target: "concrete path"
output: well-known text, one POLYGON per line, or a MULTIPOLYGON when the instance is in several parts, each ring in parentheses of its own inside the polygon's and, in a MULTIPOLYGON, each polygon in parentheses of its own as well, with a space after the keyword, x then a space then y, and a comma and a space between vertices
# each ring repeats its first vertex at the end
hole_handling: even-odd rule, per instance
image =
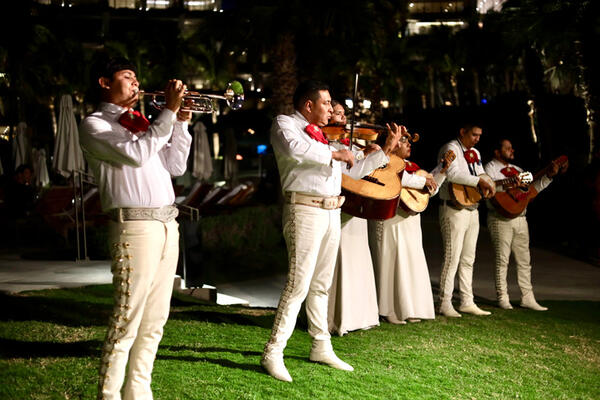
MULTIPOLYGON (((110 263, 106 261, 50 261, 24 260, 14 255, 0 254, 0 291, 17 293, 22 291, 74 287, 98 284, 107 284, 111 282, 110 263)), ((576 260, 554 252, 537 248, 531 248, 534 290, 539 301, 548 300, 587 300, 600 301, 600 268, 591 264, 576 260)), ((217 286, 218 304, 244 304, 253 307, 276 307, 285 282, 285 275, 278 275, 270 278, 225 284, 217 286)), ((481 226, 473 281, 475 296, 486 301, 493 302, 495 298, 493 263, 493 255, 489 234, 486 228, 481 226)), ((442 258, 441 245, 441 238, 437 221, 431 218, 423 218, 423 228, 424 242, 434 294, 437 292, 442 258)), ((512 300, 518 301, 520 297, 516 281, 514 267, 509 268, 509 293, 512 300)))

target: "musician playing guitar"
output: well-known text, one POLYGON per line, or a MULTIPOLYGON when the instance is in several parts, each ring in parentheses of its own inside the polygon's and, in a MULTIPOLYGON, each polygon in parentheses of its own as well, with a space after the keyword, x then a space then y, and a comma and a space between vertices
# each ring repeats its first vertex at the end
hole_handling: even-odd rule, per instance
POLYGON ((474 147, 480 140, 482 133, 481 127, 473 124, 466 124, 459 130, 459 136, 442 147, 437 158, 441 159, 448 150, 452 150, 456 155, 456 160, 448 167, 446 180, 442 185, 439 192, 441 203, 439 213, 439 218, 444 246, 444 258, 440 280, 440 298, 439 313, 449 317, 458 317, 462 316, 453 308, 452 299, 455 276, 458 270, 459 279, 460 303, 459 311, 476 315, 487 315, 491 313, 481 309, 474 303, 472 287, 473 265, 475 260, 476 246, 479 229, 479 217, 476 203, 470 207, 459 208, 452 202, 449 187, 449 182, 478 187, 485 197, 491 197, 495 192, 494 186, 478 175, 484 174, 480 153, 474 147))
MULTIPOLYGON (((420 214, 399 205, 394 216, 388 220, 369 220, 369 240, 372 252, 377 286, 377 298, 379 306, 379 314, 391 323, 400 324, 435 318, 434 302, 427 263, 423 248, 420 214)), ((432 172, 421 175, 415 173, 420 170, 417 164, 406 159, 411 155, 412 144, 415 140, 415 136, 407 134, 401 138, 395 154, 405 160, 406 166, 402 175, 402 188, 426 189, 430 195, 437 193, 439 186, 446 178, 445 173, 448 163, 441 163, 432 172)))
MULTIPOLYGON (((510 255, 513 253, 516 265, 518 283, 521 293, 521 301, 520 306, 538 311, 544 311, 548 309, 538 304, 535 298, 531 281, 531 272, 528 225, 525 215, 526 209, 516 216, 511 218, 505 216, 488 199, 487 203, 488 211, 487 223, 495 252, 495 280, 498 304, 501 309, 512 309, 509 299, 507 284, 507 274, 510 255)), ((513 164, 514 156, 514 150, 510 141, 502 138, 495 147, 493 159, 485 165, 485 171, 494 180, 510 178, 516 176, 524 170, 513 164)), ((561 168, 558 161, 553 161, 544 172, 531 184, 538 193, 551 183, 553 177, 561 170, 566 171, 569 162, 564 162, 561 168)), ((498 196, 510 188, 506 187, 498 187, 498 196)), ((526 197, 523 201, 529 201, 526 197)))

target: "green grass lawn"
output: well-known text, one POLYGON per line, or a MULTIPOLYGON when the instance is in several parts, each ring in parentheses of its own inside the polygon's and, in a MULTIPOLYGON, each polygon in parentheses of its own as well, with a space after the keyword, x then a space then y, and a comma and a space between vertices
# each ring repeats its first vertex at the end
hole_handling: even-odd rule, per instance
MULTIPOLYGON (((155 364, 152 388, 156 399, 421 399, 600 399, 600 302, 545 301, 551 311, 537 312, 518 309, 507 311, 483 305, 494 313, 488 317, 464 316, 458 320, 438 316, 437 320, 399 326, 382 323, 380 327, 332 338, 337 354, 356 368, 351 374, 307 361, 311 340, 300 322, 286 349, 286 364, 295 382, 289 383, 280 382, 264 374, 258 362, 273 321, 274 310, 210 305, 186 296, 176 295, 155 364)), ((31 292, 15 296, 1 295, 0 328, 0 399, 94 399, 100 351, 112 302, 111 285, 77 289, 31 292)))

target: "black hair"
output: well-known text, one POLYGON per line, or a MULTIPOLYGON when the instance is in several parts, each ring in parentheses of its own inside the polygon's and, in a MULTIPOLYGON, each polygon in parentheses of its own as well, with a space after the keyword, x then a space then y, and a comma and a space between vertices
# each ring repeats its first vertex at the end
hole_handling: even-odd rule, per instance
POLYGON ((308 80, 299 84, 294 93, 293 98, 293 103, 296 110, 300 110, 304 104, 308 100, 317 101, 319 97, 319 91, 329 90, 329 86, 322 82, 314 80, 308 80))
POLYGON ((464 123, 461 126, 461 130, 462 128, 465 132, 470 132, 473 128, 477 127, 482 128, 482 125, 476 122, 470 122, 472 121, 464 123))
POLYGON ((33 172, 33 167, 29 164, 21 164, 16 168, 15 173, 17 175, 24 172, 24 171, 28 169, 32 172, 33 172))
POLYGON ((92 75, 91 77, 92 81, 97 81, 99 78, 104 77, 112 79, 114 74, 119 71, 127 69, 132 71, 137 74, 137 70, 136 66, 127 59, 123 57, 102 57, 97 61, 95 65, 92 69, 92 75))
POLYGON ((343 106, 340 102, 334 99, 333 100, 332 98, 331 103, 332 108, 339 104, 343 106))
POLYGON ((120 56, 110 56, 105 53, 100 53, 95 56, 90 69, 90 79, 88 87, 86 91, 86 100, 94 104, 101 101, 101 89, 98 83, 99 78, 104 77, 112 80, 115 73, 122 70, 128 69, 137 74, 137 67, 127 59, 120 56))

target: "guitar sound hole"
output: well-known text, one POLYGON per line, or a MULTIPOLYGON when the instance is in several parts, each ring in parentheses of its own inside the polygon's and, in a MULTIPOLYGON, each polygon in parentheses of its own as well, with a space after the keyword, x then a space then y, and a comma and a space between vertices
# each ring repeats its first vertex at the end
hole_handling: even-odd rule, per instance
POLYGON ((383 186, 385 186, 385 184, 380 181, 376 178, 371 176, 366 176, 362 178, 362 179, 367 181, 373 183, 383 186))

